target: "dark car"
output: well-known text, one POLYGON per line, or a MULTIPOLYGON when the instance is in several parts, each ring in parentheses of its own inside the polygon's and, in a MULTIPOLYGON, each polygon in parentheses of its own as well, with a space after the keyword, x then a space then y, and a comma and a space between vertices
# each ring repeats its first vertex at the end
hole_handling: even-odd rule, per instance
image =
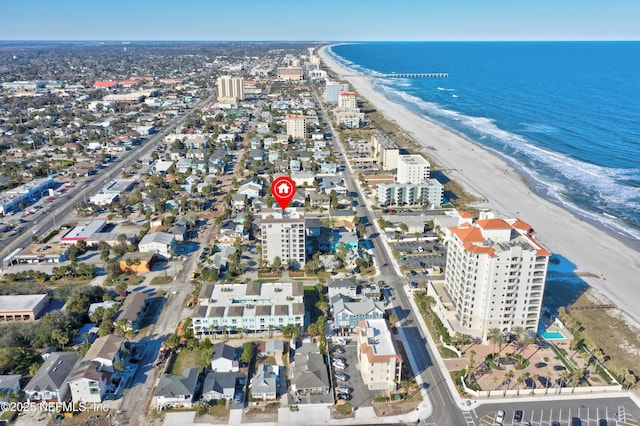
POLYGON ((352 399, 352 396, 349 394, 344 393, 340 393, 337 395, 338 399, 340 399, 348 401, 352 399))
POLYGON ((553 368, 555 371, 562 371, 566 370, 566 367, 562 365, 557 365, 553 366, 553 368))
POLYGON ((513 417, 514 422, 521 422, 523 418, 523 411, 521 410, 516 410, 514 414, 514 419, 513 417))
POLYGON ((535 364, 535 367, 538 368, 542 368, 548 365, 546 364, 548 363, 543 362, 539 362, 535 364))

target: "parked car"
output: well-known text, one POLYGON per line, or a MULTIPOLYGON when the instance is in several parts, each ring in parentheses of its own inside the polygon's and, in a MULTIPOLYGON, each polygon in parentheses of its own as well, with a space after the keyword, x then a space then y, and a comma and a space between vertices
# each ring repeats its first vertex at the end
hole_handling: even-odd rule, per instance
POLYGON ((505 412, 501 410, 499 410, 496 414, 494 421, 494 423, 496 423, 502 425, 503 421, 504 423, 505 416, 505 412))
POLYGON ((352 399, 352 396, 348 394, 340 393, 338 395, 338 399, 347 400, 347 401, 352 399))
POLYGON ((342 386, 338 386, 337 391, 341 393, 349 394, 353 391, 352 390, 351 388, 347 386, 341 385, 342 386))
POLYGON ((339 346, 335 346, 333 349, 333 352, 338 354, 342 354, 345 353, 345 349, 339 346))
POLYGON ((336 378, 343 381, 348 381, 350 377, 344 373, 342 372, 336 372, 335 375, 336 378))
POLYGON ((333 365, 336 369, 343 370, 346 368, 346 365, 341 363, 333 363, 333 365))
POLYGON ((337 361, 342 363, 346 363, 346 359, 340 356, 334 356, 334 361, 337 361))
POLYGON ((557 365, 553 366, 553 368, 555 371, 562 371, 566 370, 566 367, 562 365, 557 365))
POLYGON ((514 419, 513 417, 514 422, 521 422, 523 418, 523 411, 521 410, 516 410, 514 414, 514 419))

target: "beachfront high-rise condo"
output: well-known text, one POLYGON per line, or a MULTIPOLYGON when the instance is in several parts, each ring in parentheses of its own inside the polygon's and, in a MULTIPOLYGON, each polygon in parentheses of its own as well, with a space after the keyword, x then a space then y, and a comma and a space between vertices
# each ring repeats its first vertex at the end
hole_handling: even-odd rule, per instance
POLYGON ((430 174, 430 163, 420 155, 401 155, 398 157, 397 176, 397 183, 405 183, 418 184, 429 178, 430 174))
POLYGON ((217 79, 218 97, 219 102, 226 103, 235 103, 244 100, 244 82, 243 78, 234 77, 228 76, 222 76, 217 79))
POLYGON ((352 110, 358 110, 357 103, 357 94, 354 92, 349 92, 341 90, 339 94, 339 98, 338 107, 343 109, 352 110))
POLYGON ((339 99, 339 95, 341 91, 348 91, 350 85, 332 81, 327 81, 325 87, 324 96, 324 100, 328 105, 333 105, 337 104, 339 99))
POLYGON ((496 328, 508 334, 514 327, 522 327, 532 335, 536 334, 540 315, 549 259, 551 253, 535 240, 535 233, 530 225, 518 219, 495 219, 491 213, 482 214, 476 221, 469 213, 460 215, 458 226, 448 228, 446 237, 447 253, 446 273, 444 282, 431 282, 427 291, 436 299, 436 312, 452 334, 458 332, 480 338, 487 342, 489 330, 496 328))
POLYGON ((307 118, 305 115, 292 114, 288 114, 286 123, 287 135, 295 139, 302 140, 307 138, 306 126, 306 122, 307 118))
POLYGON ((266 210, 262 212, 261 230, 262 256, 263 260, 269 264, 273 263, 276 257, 280 259, 283 266, 288 265, 298 267, 304 266, 306 257, 306 242, 305 219, 303 211, 298 211, 294 208, 287 208, 284 212, 277 210, 266 210))
POLYGON ((383 134, 374 134, 371 139, 372 154, 376 158, 379 165, 381 166, 382 170, 394 170, 398 168, 399 147, 395 141, 383 134))

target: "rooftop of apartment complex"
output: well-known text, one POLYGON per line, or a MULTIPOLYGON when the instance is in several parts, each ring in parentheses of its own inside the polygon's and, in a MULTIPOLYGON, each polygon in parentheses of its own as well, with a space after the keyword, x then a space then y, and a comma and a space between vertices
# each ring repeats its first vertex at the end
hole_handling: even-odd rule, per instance
POLYGON ((360 327, 358 339, 361 345, 360 348, 361 352, 366 353, 370 362, 373 362, 377 360, 381 361, 385 361, 391 357, 401 358, 385 319, 370 319, 360 321, 359 327, 360 327))
POLYGON ((207 286, 205 291, 210 294, 202 294, 200 300, 200 305, 232 306, 230 305, 287 305, 293 303, 303 303, 303 283, 263 283, 255 282, 247 284, 216 284, 211 286, 207 286))
POLYGON ((476 254, 487 254, 492 257, 509 250, 515 246, 519 246, 528 251, 537 251, 537 256, 549 256, 552 254, 538 242, 534 238, 535 233, 530 225, 518 219, 506 219, 487 218, 483 219, 479 219, 472 223, 464 222, 458 226, 448 228, 452 233, 457 236, 464 245, 465 249, 476 254))

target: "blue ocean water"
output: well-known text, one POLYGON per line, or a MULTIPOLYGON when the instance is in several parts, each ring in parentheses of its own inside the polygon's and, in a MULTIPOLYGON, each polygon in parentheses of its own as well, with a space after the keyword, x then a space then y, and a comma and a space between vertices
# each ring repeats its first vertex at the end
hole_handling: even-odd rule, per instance
POLYGON ((509 161, 524 176, 535 191, 579 215, 621 236, 640 242, 640 42, 397 42, 334 45, 329 53, 345 66, 373 77, 374 85, 391 99, 403 104, 424 117, 458 132, 509 161), (415 79, 381 78, 380 73, 447 72, 448 79, 415 79))

